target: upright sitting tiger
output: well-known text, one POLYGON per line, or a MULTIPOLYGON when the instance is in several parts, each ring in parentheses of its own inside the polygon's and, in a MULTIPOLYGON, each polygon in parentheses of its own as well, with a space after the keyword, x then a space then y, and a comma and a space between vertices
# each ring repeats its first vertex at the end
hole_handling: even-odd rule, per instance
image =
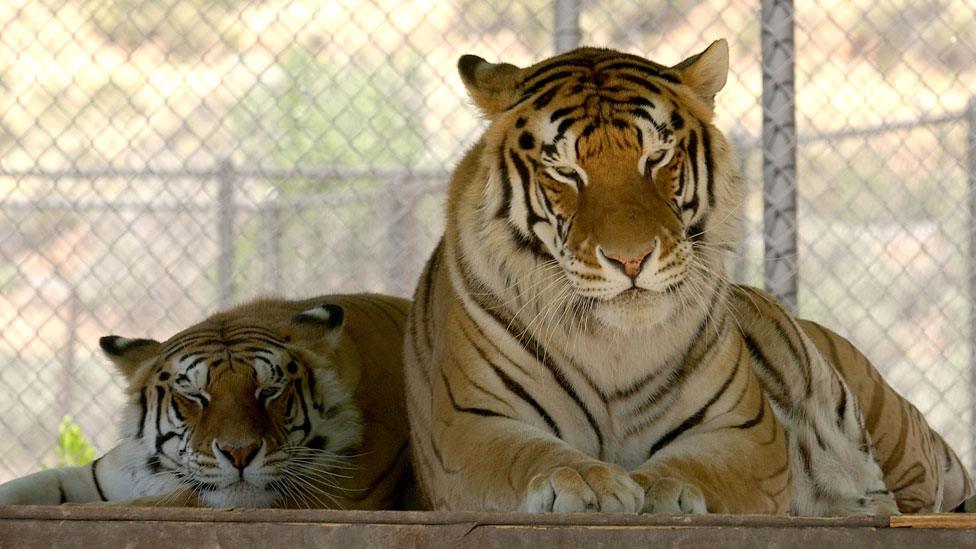
POLYGON ((468 55, 459 59, 459 73, 472 99, 491 123, 457 167, 449 184, 445 235, 429 260, 417 288, 404 346, 413 457, 421 487, 434 508, 481 510, 846 514, 950 509, 973 491, 959 460, 910 404, 898 397, 845 339, 810 322, 796 320, 769 296, 728 282, 725 275, 735 244, 741 181, 727 141, 712 123, 714 99, 728 78, 728 48, 719 40, 703 52, 671 67, 607 49, 581 48, 525 68, 468 55))
POLYGON ((67 502, 123 502, 146 505, 371 509, 394 509, 411 503, 407 424, 403 393, 402 348, 408 301, 379 295, 332 295, 301 301, 262 299, 216 314, 163 342, 107 336, 99 340, 102 348, 128 381, 128 397, 120 421, 121 443, 90 465, 38 472, 0 486, 0 504, 55 504, 67 502))

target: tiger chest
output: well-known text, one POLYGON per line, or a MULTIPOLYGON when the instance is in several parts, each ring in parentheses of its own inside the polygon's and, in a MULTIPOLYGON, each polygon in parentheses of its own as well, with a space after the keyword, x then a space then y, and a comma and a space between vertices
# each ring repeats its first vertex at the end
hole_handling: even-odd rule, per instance
POLYGON ((644 383, 629 391, 600 390, 591 380, 576 379, 571 374, 566 376, 568 391, 557 391, 551 386, 548 394, 561 396, 550 401, 547 409, 559 436, 573 447, 594 458, 618 464, 630 470, 645 462, 663 441, 675 436, 684 419, 694 415, 706 396, 703 391, 683 383, 674 376, 664 375, 644 383), (577 398, 571 397, 574 390, 577 398))

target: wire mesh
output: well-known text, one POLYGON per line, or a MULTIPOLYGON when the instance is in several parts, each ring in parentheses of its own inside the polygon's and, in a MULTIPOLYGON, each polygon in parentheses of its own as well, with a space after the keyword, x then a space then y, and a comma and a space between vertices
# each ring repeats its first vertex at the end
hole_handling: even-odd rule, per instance
MULTIPOLYGON (((446 174, 482 128, 453 70, 463 52, 526 65, 577 39, 675 63, 721 36, 731 41, 730 81, 720 96, 717 123, 738 146, 748 190, 738 279, 763 285, 763 185, 761 32, 767 24, 757 0, 447 1, 262 0, 10 0, 0 8, 0 481, 57 463, 59 420, 69 414, 101 452, 114 445, 122 382, 97 351, 97 338, 105 334, 165 338, 222 306, 264 293, 297 296, 359 289, 409 295, 424 258, 439 237, 446 174)), ((920 3, 908 0, 798 1, 794 15, 797 214, 797 250, 798 311, 850 337, 869 355, 896 388, 915 402, 969 464, 973 463, 972 322, 971 184, 976 172, 976 111, 969 102, 976 92, 976 19, 967 0, 920 3)))

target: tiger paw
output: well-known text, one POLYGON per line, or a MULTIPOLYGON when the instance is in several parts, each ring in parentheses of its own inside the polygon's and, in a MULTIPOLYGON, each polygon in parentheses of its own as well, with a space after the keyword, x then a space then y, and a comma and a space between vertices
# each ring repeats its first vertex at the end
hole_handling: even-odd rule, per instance
POLYGON ((615 464, 599 463, 593 463, 576 466, 568 466, 558 467, 549 473, 537 475, 530 481, 524 504, 524 510, 530 512, 640 512, 644 502, 644 491, 629 475, 623 468, 615 464))
POLYGON ((635 481, 645 489, 643 507, 642 512, 663 515, 704 514, 708 512, 703 492, 700 488, 690 483, 671 477, 663 477, 652 479, 642 474, 638 473, 633 475, 635 481))

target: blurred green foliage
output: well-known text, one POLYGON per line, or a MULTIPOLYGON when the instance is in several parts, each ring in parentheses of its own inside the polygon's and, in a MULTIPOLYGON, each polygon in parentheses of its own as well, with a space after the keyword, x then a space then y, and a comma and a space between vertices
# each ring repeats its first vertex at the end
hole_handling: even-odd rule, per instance
MULTIPOLYGON (((230 109, 230 127, 244 156, 287 169, 299 166, 383 170, 417 168, 424 156, 427 130, 422 126, 422 113, 431 107, 425 105, 422 70, 425 60, 413 48, 392 56, 360 54, 338 59, 321 53, 316 44, 295 44, 281 54, 277 64, 230 109)), ((368 193, 396 184, 388 177, 366 173, 351 177, 333 178, 300 177, 267 180, 281 198, 305 197, 311 199, 335 190, 350 194, 338 204, 330 204, 325 215, 314 201, 290 205, 272 226, 267 217, 239 221, 235 243, 235 275, 244 285, 265 275, 262 244, 277 238, 279 242, 293 242, 291 253, 285 254, 276 268, 315 280, 328 280, 329 273, 316 271, 312 259, 326 247, 330 254, 355 254, 389 240, 385 225, 375 221, 390 215, 391 200, 377 202, 368 193), (311 241, 312 247, 306 250, 303 241, 311 241)))
POLYGON ((82 432, 80 427, 69 414, 62 418, 59 428, 58 442, 55 450, 58 457, 56 467, 82 466, 94 460, 95 449, 82 432))
POLYGON ((417 162, 424 145, 419 122, 419 111, 424 108, 417 71, 424 61, 417 55, 385 59, 352 57, 338 64, 316 54, 311 47, 296 45, 283 53, 269 84, 254 85, 230 114, 233 126, 244 142, 243 151, 256 158, 268 157, 278 166, 317 165, 371 166, 381 168, 412 166, 417 162))

